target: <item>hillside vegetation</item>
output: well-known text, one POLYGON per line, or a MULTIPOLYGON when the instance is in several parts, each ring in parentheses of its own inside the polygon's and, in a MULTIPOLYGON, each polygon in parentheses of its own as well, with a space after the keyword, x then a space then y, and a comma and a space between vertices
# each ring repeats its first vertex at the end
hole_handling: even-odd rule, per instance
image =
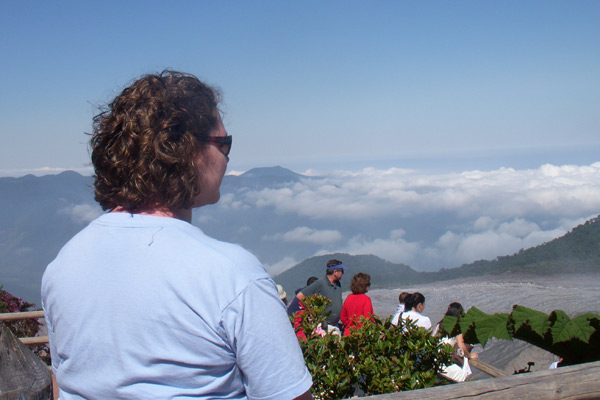
POLYGON ((522 249, 518 252, 509 256, 501 256, 491 261, 481 260, 453 269, 447 269, 431 274, 438 280, 449 279, 464 276, 476 276, 508 272, 546 274, 594 272, 600 271, 600 215, 576 227, 566 234, 547 243, 524 250, 522 249))
POLYGON ((294 290, 303 286, 309 276, 323 277, 327 260, 334 258, 342 260, 349 268, 347 275, 342 281, 343 290, 349 290, 350 277, 357 272, 365 272, 370 274, 373 287, 383 288, 425 283, 459 278, 501 274, 506 272, 544 275, 566 273, 600 272, 600 215, 576 227, 564 235, 549 242, 506 256, 500 256, 493 260, 480 260, 451 269, 445 269, 435 272, 418 272, 406 265, 392 263, 373 255, 352 255, 338 253, 312 257, 304 261, 287 271, 275 277, 276 282, 282 284, 291 297, 294 290))

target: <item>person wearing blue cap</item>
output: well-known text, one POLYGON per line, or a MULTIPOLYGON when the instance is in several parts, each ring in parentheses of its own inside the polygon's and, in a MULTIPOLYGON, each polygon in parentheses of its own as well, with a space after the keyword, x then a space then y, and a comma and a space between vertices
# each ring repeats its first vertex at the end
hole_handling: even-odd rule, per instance
POLYGON ((340 260, 332 259, 327 262, 326 275, 300 291, 296 296, 300 302, 307 297, 318 293, 332 301, 324 311, 328 313, 327 320, 330 331, 337 329, 342 309, 342 290, 340 282, 346 268, 340 260))

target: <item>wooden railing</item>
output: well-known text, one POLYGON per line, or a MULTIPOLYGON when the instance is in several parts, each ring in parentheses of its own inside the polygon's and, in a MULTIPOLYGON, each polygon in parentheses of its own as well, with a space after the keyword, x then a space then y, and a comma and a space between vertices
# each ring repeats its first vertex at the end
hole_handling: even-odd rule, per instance
POLYGON ((460 383, 417 390, 365 397, 366 399, 379 400, 447 400, 479 398, 489 400, 522 399, 547 399, 551 400, 566 399, 600 399, 600 362, 594 362, 555 369, 460 383))
MULTIPOLYGON (((411 391, 364 397, 365 399, 380 400, 446 400, 472 398, 484 398, 488 400, 521 399, 521 398, 536 399, 600 399, 600 362, 582 364, 550 370, 507 376, 501 371, 478 360, 470 360, 471 365, 496 378, 480 380, 411 391)), ((44 318, 43 310, 33 312, 0 314, 0 321, 6 321, 33 318, 44 318)), ((29 338, 19 338, 25 344, 42 344, 48 342, 48 336, 29 338)), ((54 399, 58 398, 58 391, 53 375, 54 399)))
MULTIPOLYGON (((31 319, 44 318, 44 311, 33 311, 31 312, 24 312, 4 313, 0 313, 0 321, 6 321, 26 319, 31 319)), ((48 343, 48 336, 40 336, 38 337, 34 337, 18 338, 22 343, 28 345, 32 345, 43 344, 48 343)))

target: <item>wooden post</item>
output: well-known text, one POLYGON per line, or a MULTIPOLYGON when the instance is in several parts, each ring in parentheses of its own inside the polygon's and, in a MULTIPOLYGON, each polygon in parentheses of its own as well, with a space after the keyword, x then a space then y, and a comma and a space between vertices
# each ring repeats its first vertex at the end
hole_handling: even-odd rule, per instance
POLYGON ((469 365, 474 367, 487 374, 494 377, 500 377, 507 376, 507 374, 493 366, 483 362, 478 359, 470 359, 469 361, 469 365))
POLYGON ((11 400, 15 399, 24 400, 48 400, 52 399, 52 383, 51 374, 47 366, 29 349, 17 339, 7 327, 0 323, 0 400, 11 400))

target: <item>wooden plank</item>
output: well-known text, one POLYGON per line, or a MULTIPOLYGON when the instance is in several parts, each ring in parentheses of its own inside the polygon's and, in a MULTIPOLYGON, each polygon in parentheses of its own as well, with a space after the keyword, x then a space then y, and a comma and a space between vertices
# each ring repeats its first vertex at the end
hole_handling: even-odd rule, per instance
POLYGON ((483 362, 478 359, 470 359, 469 361, 469 365, 476 368, 485 373, 493 377, 503 377, 508 375, 503 371, 493 366, 483 362))
POLYGON ((0 321, 7 320, 16 320, 34 318, 44 318, 44 312, 42 311, 32 311, 30 312, 26 312, 4 313, 0 313, 0 321))
POLYGON ((470 399, 475 398, 489 400, 522 399, 600 399, 600 361, 555 369, 515 375, 491 379, 487 379, 418 390, 365 397, 365 399, 380 400, 437 400, 470 399))
POLYGON ((44 344, 49 342, 49 340, 48 336, 41 336, 37 337, 34 337, 18 338, 21 342, 22 343, 27 345, 44 344))

